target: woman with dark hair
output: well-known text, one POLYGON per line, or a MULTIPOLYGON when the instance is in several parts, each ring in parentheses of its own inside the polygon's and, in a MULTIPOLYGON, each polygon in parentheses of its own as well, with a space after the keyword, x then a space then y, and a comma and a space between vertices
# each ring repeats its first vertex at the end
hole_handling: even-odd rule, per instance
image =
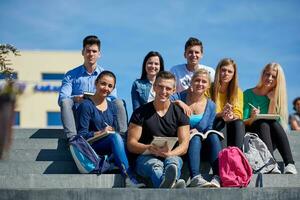
POLYGON ((294 99, 293 104, 293 108, 296 112, 290 115, 289 118, 289 123, 292 130, 300 131, 300 97, 298 97, 294 99))
MULTIPOLYGON (((115 87, 116 81, 116 77, 112 72, 108 71, 102 71, 96 79, 95 81, 96 89, 96 93, 93 95, 85 99, 79 106, 77 110, 77 120, 78 118, 77 134, 80 134, 83 138, 88 139, 95 136, 104 134, 108 131, 115 131, 117 127, 117 114, 115 104, 114 104, 106 99, 115 87)), ((126 179, 127 186, 139 187, 144 185, 139 184, 134 177, 130 167, 128 161, 125 151, 125 146, 122 138, 119 133, 115 132, 116 133, 109 134, 96 141, 91 144, 91 146, 97 154, 102 155, 106 155, 110 156, 113 155, 114 161, 116 165, 121 171, 121 173, 126 179)))
MULTIPOLYGON (((293 158, 290 146, 285 129, 287 129, 287 120, 288 116, 287 107, 287 96, 285 76, 282 67, 277 63, 269 63, 262 70, 259 82, 254 88, 251 88, 244 91, 244 121, 246 126, 246 130, 252 132, 257 133, 258 135, 266 145, 273 156, 274 146, 275 144, 285 164, 284 173, 289 174, 297 174, 297 172, 293 158), (257 114, 275 114, 280 115, 280 120, 263 119, 255 120, 257 114)), ((281 174, 278 165, 270 172, 281 174)))
POLYGON ((245 129, 243 121, 243 93, 238 84, 237 66, 235 62, 229 58, 223 58, 218 64, 215 75, 215 79, 212 91, 212 99, 216 105, 216 117, 213 128, 219 131, 225 127, 226 128, 226 132, 227 146, 236 146, 242 149, 244 134, 245 136, 245 129))
POLYGON ((157 73, 161 71, 164 71, 164 62, 162 57, 160 53, 155 51, 150 51, 145 57, 143 62, 141 78, 136 80, 133 82, 131 91, 132 105, 133 111, 135 110, 142 105, 154 100, 155 94, 153 90, 153 84, 155 80, 157 73))

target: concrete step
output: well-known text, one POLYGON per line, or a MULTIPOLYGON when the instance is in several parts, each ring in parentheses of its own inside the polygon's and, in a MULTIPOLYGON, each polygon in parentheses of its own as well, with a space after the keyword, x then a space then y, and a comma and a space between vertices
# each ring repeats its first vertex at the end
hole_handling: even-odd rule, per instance
POLYGON ((12 143, 11 149, 13 150, 18 149, 25 149, 23 150, 32 149, 66 149, 68 148, 68 144, 66 139, 29 139, 25 138, 27 139, 14 139, 12 143))
POLYGON ((199 189, 200 188, 190 189, 141 189, 115 188, 111 189, 107 188, 98 189, 94 188, 70 188, 38 189, 0 189, 0 195, 3 200, 19 199, 26 200, 59 200, 63 198, 65 200, 77 200, 81 199, 96 200, 102 199, 104 200, 108 199, 113 200, 137 200, 141 199, 146 200, 199 200, 197 199, 206 200, 225 200, 227 199, 244 200, 295 200, 300 199, 300 189, 295 187, 293 188, 249 188, 245 189, 235 188, 209 189, 205 188, 199 189))
MULTIPOLYGON (((124 178, 119 174, 104 174, 100 175, 92 174, 63 174, 59 175, 55 174, 22 174, 17 176, 11 175, 4 175, 0 174, 0 188, 51 188, 98 188, 125 187, 124 182, 124 178)), ((289 188, 298 187, 300 188, 299 175, 282 175, 268 174, 263 176, 263 188, 289 188)), ((257 176, 255 173, 252 178, 250 183, 247 188, 252 188, 256 187, 257 176)), ((186 188, 191 190, 194 188, 186 188)))
POLYGON ((52 188, 50 189, 59 188, 105 188, 124 187, 124 181, 123 177, 119 174, 104 174, 100 175, 92 174, 79 174, 75 175, 69 174, 63 174, 59 175, 51 174, 52 175, 46 174, 21 174, 17 176, 13 175, 6 175, 0 174, 0 189, 12 189, 21 188, 25 189, 32 188, 38 189, 43 188, 52 188))
POLYGON ((1 175, 16 175, 16 176, 24 174, 79 174, 79 173, 74 161, 0 161, 0 169, 1 175))
POLYGON ((62 129, 21 129, 15 128, 13 129, 14 135, 13 133, 13 138, 17 139, 20 138, 66 138, 64 134, 62 129))
POLYGON ((14 149, 9 152, 8 160, 11 161, 73 161, 73 159, 68 149, 59 149, 61 150, 53 149, 25 149, 27 150, 21 149, 14 149))

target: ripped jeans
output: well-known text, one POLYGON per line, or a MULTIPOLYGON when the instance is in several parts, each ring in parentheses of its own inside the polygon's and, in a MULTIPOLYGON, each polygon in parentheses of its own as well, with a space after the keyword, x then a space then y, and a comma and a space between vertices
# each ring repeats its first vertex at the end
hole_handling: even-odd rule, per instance
POLYGON ((164 177, 166 167, 171 164, 175 164, 177 167, 177 180, 180 178, 181 174, 181 170, 183 163, 181 157, 177 156, 173 156, 165 158, 156 157, 152 155, 141 155, 137 157, 136 162, 136 173, 141 176, 145 178, 150 178, 152 182, 154 188, 158 188, 160 185, 164 177))

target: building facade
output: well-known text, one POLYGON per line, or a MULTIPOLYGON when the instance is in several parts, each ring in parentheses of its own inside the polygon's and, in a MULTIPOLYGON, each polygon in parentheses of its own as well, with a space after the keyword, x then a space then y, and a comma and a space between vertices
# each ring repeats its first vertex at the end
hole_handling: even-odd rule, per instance
POLYGON ((80 52, 76 51, 20 51, 21 56, 9 57, 9 58, 13 64, 12 66, 15 70, 16 74, 14 75, 20 83, 25 84, 25 89, 23 94, 18 99, 16 110, 16 119, 15 126, 22 128, 36 128, 57 127, 61 127, 60 113, 60 109, 57 102, 58 98, 58 92, 60 88, 62 78, 67 71, 83 63, 83 59, 80 52))

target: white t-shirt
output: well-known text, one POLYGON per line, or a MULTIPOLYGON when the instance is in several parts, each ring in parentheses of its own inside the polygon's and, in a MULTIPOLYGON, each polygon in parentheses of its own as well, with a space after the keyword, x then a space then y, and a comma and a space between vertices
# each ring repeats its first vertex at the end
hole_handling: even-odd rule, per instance
POLYGON ((153 89, 153 84, 152 84, 149 94, 147 102, 150 102, 154 100, 155 98, 155 91, 153 89))
MULTIPOLYGON (((182 64, 174 66, 170 69, 170 72, 174 74, 176 78, 176 91, 179 92, 180 92, 186 89, 190 86, 190 82, 192 77, 194 73, 193 71, 189 71, 187 68, 186 64, 182 64)), ((213 68, 203 65, 199 64, 198 66, 200 66, 197 68, 203 68, 209 71, 210 75, 210 78, 212 82, 214 81, 215 71, 213 68)))

